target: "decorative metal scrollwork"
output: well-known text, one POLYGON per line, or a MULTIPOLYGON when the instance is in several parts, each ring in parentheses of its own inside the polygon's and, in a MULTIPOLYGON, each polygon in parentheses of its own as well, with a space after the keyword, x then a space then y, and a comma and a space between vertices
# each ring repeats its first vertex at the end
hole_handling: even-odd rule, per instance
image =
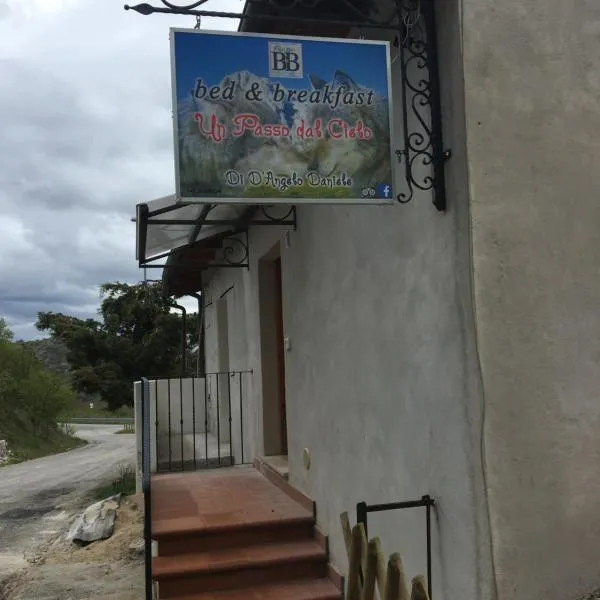
POLYGON ((440 106, 437 65, 437 49, 435 39, 435 25, 432 0, 398 0, 402 23, 398 45, 398 54, 401 65, 401 71, 403 96, 402 101, 403 148, 395 152, 404 169, 406 188, 397 195, 398 202, 407 203, 413 198, 416 189, 423 191, 434 191, 434 204, 438 210, 445 210, 446 206, 444 183, 443 161, 445 156, 442 147, 440 106))
POLYGON ((160 0, 162 4, 169 8, 173 9, 182 10, 193 10, 206 3, 209 0, 197 0, 189 4, 180 5, 172 3, 167 0, 160 0))
POLYGON ((260 205, 259 210, 266 219, 273 224, 280 224, 284 225, 289 224, 293 225, 295 230, 296 224, 296 206, 276 205, 260 205), (282 209, 287 212, 279 216, 274 215, 268 211, 269 209, 282 209))
POLYGON ((245 232, 245 241, 238 236, 232 236, 223 238, 222 253, 222 258, 226 265, 234 267, 244 267, 248 268, 249 264, 248 262, 249 254, 248 232, 245 232))

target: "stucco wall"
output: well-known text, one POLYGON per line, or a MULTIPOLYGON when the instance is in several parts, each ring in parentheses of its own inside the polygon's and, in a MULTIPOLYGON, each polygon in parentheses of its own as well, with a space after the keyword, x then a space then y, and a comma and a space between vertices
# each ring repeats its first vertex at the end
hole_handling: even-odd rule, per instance
POLYGON ((532 0, 526 3, 515 0, 464 0, 464 62, 473 236, 474 274, 479 343, 486 403, 486 448, 499 598, 503 600, 571 599, 600 585, 600 435, 600 202, 600 4, 595 0, 532 0))
MULTIPOLYGON (((346 557, 338 519, 342 510, 354 511, 357 501, 380 502, 417 498, 428 492, 438 501, 434 526, 434 596, 477 600, 493 597, 487 515, 481 459, 481 392, 473 323, 463 97, 457 2, 444 2, 439 11, 447 147, 455 154, 447 169, 449 209, 445 216, 434 209, 429 195, 417 196, 411 204, 386 207, 299 207, 298 230, 290 233, 290 247, 281 244, 285 332, 292 346, 286 357, 286 383, 290 481, 317 502, 319 523, 331 537, 332 558, 345 570, 346 557), (302 463, 302 449, 309 449, 313 463, 307 472, 302 463)), ((250 229, 250 270, 223 270, 212 279, 206 291, 212 300, 233 284, 231 312, 239 317, 229 350, 244 360, 244 367, 253 369, 252 390, 244 413, 249 446, 259 455, 263 450, 262 397, 258 260, 281 240, 282 230, 262 227, 250 229)), ((401 551, 409 574, 425 573, 424 513, 415 510, 371 516, 370 533, 381 536, 385 552, 401 551)), ((211 334, 207 330, 207 355, 211 358, 211 334)))

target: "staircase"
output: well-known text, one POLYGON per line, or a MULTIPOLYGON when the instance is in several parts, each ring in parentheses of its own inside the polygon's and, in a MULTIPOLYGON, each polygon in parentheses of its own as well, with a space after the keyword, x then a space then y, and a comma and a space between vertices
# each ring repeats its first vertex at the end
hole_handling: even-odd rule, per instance
MULTIPOLYGON (((253 469, 252 476, 246 480, 246 493, 237 496, 237 511, 230 510, 236 502, 231 496, 222 498, 222 510, 192 519, 163 519, 153 524, 152 535, 158 545, 158 556, 153 558, 152 575, 158 586, 160 600, 175 598, 179 600, 342 600, 342 582, 328 564, 327 540, 316 528, 313 514, 292 500, 253 469), (252 500, 252 489, 260 489, 264 500, 264 486, 269 486, 268 494, 274 500, 270 507, 260 507, 252 500)), ((211 485, 210 478, 205 478, 204 485, 211 485)), ((234 486, 239 493, 240 482, 236 481, 234 486)), ((219 481, 222 492, 224 485, 222 476, 219 481)))

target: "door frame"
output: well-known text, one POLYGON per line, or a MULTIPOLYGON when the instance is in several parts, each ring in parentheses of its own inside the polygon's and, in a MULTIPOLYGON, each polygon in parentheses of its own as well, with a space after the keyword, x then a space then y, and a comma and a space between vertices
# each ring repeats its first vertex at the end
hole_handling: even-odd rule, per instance
POLYGON ((286 455, 288 434, 285 386, 285 358, 284 339, 283 294, 281 271, 280 246, 278 242, 258 261, 259 295, 259 320, 262 390, 262 412, 264 456, 286 455))

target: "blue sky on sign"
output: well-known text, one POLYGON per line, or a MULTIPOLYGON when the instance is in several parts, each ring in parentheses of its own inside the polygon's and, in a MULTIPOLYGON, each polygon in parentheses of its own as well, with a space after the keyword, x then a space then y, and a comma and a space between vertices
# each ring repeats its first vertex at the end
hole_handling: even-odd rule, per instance
MULTIPOLYGON (((259 77, 269 78, 268 51, 268 39, 258 37, 226 36, 205 35, 182 32, 175 34, 175 46, 178 100, 189 95, 199 77, 210 85, 218 85, 225 76, 240 71, 248 71, 259 77)), ((331 81, 336 70, 343 71, 361 86, 372 89, 382 96, 387 97, 387 75, 386 50, 383 45, 313 41, 302 41, 304 79, 272 78, 290 89, 310 89, 309 75, 316 76, 326 81, 331 81)))
MULTIPOLYGON (((174 179, 169 27, 193 27, 196 19, 163 15, 144 16, 123 10, 124 0, 0 0, 0 192, 0 313, 19 338, 28 339, 41 336, 33 327, 38 311, 62 312, 84 318, 95 316, 99 304, 97 286, 106 281, 139 281, 144 278, 135 261, 135 227, 131 220, 137 203, 174 193, 174 179)), ((242 12, 244 0, 208 0, 203 9, 242 12)), ((237 21, 225 19, 204 19, 201 27, 213 30, 237 29, 237 21)), ((188 305, 195 311, 194 299, 188 305)), ((159 277, 155 269, 149 276, 159 277)))

